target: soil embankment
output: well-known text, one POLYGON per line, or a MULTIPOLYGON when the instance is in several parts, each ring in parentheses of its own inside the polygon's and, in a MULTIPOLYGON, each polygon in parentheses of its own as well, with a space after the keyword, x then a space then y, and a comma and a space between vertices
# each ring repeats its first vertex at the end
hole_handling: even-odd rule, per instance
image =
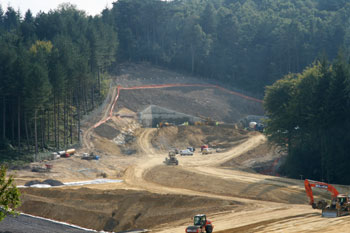
POLYGON ((161 224, 168 223, 190 217, 199 212, 208 213, 212 213, 231 210, 240 208, 240 203, 238 202, 195 196, 173 195, 168 194, 164 195, 134 190, 95 190, 90 188, 68 189, 35 189, 30 188, 26 189, 22 189, 23 197, 23 204, 20 210, 24 212, 30 212, 31 214, 74 224, 88 228, 99 230, 112 231, 119 231, 144 228, 149 229, 161 224))

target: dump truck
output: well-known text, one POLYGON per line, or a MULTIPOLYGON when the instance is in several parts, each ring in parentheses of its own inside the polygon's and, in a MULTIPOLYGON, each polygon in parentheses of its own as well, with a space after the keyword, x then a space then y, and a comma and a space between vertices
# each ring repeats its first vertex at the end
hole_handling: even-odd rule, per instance
POLYGON ((193 217, 194 223, 195 224, 187 227, 185 232, 188 233, 212 233, 214 227, 211 222, 211 221, 207 219, 205 214, 200 214, 193 217))
POLYGON ((339 194, 335 187, 329 184, 322 182, 305 179, 304 184, 307 196, 309 197, 309 203, 313 209, 322 209, 322 217, 326 217, 328 218, 344 216, 350 214, 350 196, 345 194, 339 194), (330 203, 325 200, 320 200, 315 204, 312 189, 313 187, 323 189, 331 192, 331 201, 330 203))
POLYGON ((86 153, 83 153, 82 158, 84 160, 99 160, 100 156, 97 155, 92 152, 90 154, 86 153))
POLYGON ((202 153, 203 149, 208 148, 210 147, 206 144, 205 144, 201 146, 201 151, 202 153))
POLYGON ((164 163, 167 165, 178 165, 178 159, 176 157, 176 153, 173 151, 169 151, 168 156, 167 158, 166 156, 164 163))

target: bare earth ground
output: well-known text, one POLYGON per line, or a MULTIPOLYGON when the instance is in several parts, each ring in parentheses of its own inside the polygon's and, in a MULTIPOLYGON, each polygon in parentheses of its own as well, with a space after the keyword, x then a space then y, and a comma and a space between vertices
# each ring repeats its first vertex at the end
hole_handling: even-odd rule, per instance
MULTIPOLYGON (((91 127, 97 120, 106 117, 116 94, 112 87, 101 113, 86 122, 84 130, 84 147, 78 154, 87 151, 93 151, 101 156, 101 160, 91 161, 82 160, 79 156, 48 162, 54 165, 52 173, 34 173, 30 171, 19 171, 15 173, 17 184, 22 184, 29 180, 50 178, 62 181, 74 181, 100 178, 105 175, 110 179, 123 179, 123 183, 84 186, 84 188, 74 187, 67 187, 44 189, 27 188, 21 189, 23 204, 21 208, 23 212, 63 221, 98 230, 117 231, 146 228, 156 232, 184 232, 187 225, 191 224, 191 216, 198 213, 205 213, 213 222, 215 232, 348 232, 350 216, 331 219, 321 218, 319 210, 313 210, 308 204, 302 181, 259 174, 254 171, 254 166, 279 158, 276 148, 270 148, 262 134, 212 126, 203 126, 173 127, 158 129, 144 129, 137 123, 136 112, 151 103, 189 114, 197 113, 226 121, 232 114, 232 122, 245 115, 262 113, 261 106, 254 108, 255 104, 244 103, 237 97, 231 97, 212 89, 184 88, 176 88, 153 90, 123 90, 113 117, 108 121, 95 129, 91 127), (207 143, 226 149, 221 153, 203 155, 197 152, 192 156, 179 157, 179 167, 167 166, 162 163, 170 146, 175 146, 181 149, 190 145, 198 147, 203 143, 207 143)), ((185 78, 178 74, 143 65, 129 65, 121 68, 115 83, 125 86, 166 83, 200 82, 194 78, 185 78)), ((339 186, 340 191, 350 191, 348 186, 339 186)), ((327 197, 327 194, 319 192, 319 196, 327 197)))

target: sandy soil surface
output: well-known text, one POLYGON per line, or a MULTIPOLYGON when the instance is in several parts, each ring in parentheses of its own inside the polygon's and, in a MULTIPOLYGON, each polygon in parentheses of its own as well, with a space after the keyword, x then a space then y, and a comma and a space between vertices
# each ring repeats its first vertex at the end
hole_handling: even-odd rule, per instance
MULTIPOLYGON (((254 132, 247 132, 232 128, 223 128, 212 126, 171 127, 159 129, 143 129, 137 122, 136 113, 143 105, 156 100, 156 96, 166 96, 161 104, 166 104, 166 99, 174 103, 164 107, 173 109, 177 101, 186 101, 191 98, 201 100, 209 93, 216 100, 208 104, 215 107, 217 102, 223 101, 224 113, 217 115, 226 120, 232 108, 228 103, 227 96, 221 96, 213 90, 185 89, 163 89, 159 92, 138 90, 121 92, 121 101, 117 106, 111 119, 96 128, 92 127, 97 121, 106 117, 116 95, 115 88, 111 89, 103 109, 84 124, 83 133, 84 147, 72 158, 50 161, 54 166, 50 173, 34 173, 28 170, 15 172, 17 184, 22 184, 29 180, 38 179, 57 179, 64 182, 99 178, 102 177, 123 179, 124 183, 93 185, 81 187, 66 187, 46 189, 27 188, 21 190, 23 203, 21 210, 25 212, 99 230, 116 231, 144 228, 150 229, 154 232, 184 232, 186 226, 191 224, 191 215, 205 213, 213 222, 215 232, 346 232, 350 226, 348 217, 329 219, 321 218, 320 210, 313 210, 308 204, 302 181, 260 174, 253 169, 257 163, 261 164, 272 161, 280 156, 276 149, 268 146, 264 135, 254 132), (178 156, 179 166, 166 166, 163 162, 170 147, 185 148, 190 145, 198 147, 203 143, 208 143, 225 149, 225 152, 202 155, 197 150, 193 156, 178 156), (86 151, 101 155, 101 159, 94 161, 83 160, 78 156, 86 151)), ((132 66, 120 69, 120 75, 116 79, 119 84, 127 86, 156 83, 177 83, 182 79, 174 74, 162 72, 155 68, 147 70, 143 67, 132 66), (153 73, 156 79, 149 75, 153 73)), ((318 197, 330 198, 328 193, 317 192, 318 197)), ((350 191, 348 186, 336 186, 342 191, 350 191)), ((181 104, 181 112, 186 112, 188 104, 181 104)), ((239 114, 255 114, 243 109, 239 114)), ((186 79, 186 82, 195 82, 194 78, 186 79)), ((261 106, 253 110, 259 113, 261 106)))
POLYGON ((197 148, 200 148, 200 146, 206 144, 212 147, 223 149, 223 151, 228 149, 240 143, 244 140, 248 138, 247 132, 242 130, 237 130, 233 127, 227 128, 221 128, 209 126, 181 126, 177 127, 172 126, 168 127, 165 127, 160 130, 155 131, 154 135, 151 139, 152 146, 160 150, 169 150, 172 148, 186 148, 190 146, 197 148))
POLYGON ((234 123, 248 115, 263 115, 264 112, 261 104, 246 100, 240 97, 228 94, 216 89, 212 88, 186 87, 170 87, 172 88, 160 89, 128 90, 121 90, 121 95, 118 106, 122 107, 126 107, 136 112, 142 111, 151 104, 167 108, 176 111, 195 116, 201 116, 210 117, 215 120, 230 123, 234 123))

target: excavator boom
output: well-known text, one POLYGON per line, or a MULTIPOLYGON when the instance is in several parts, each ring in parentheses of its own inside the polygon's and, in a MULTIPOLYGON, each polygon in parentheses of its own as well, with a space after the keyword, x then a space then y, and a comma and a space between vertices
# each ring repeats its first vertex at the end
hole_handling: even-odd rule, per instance
POLYGON ((314 187, 327 190, 332 193, 332 199, 337 197, 339 194, 339 193, 332 185, 322 182, 305 179, 304 184, 307 196, 309 197, 310 201, 309 203, 314 207, 315 203, 314 204, 314 199, 312 189, 312 187, 314 187))
POLYGON ((337 199, 337 197, 339 193, 336 189, 336 188, 329 184, 322 182, 305 179, 304 183, 307 196, 309 197, 309 204, 315 209, 322 209, 322 216, 325 217, 335 217, 339 216, 338 211, 335 207, 336 206, 328 206, 327 202, 323 200, 319 201, 318 201, 317 205, 314 201, 314 199, 312 189, 313 187, 323 189, 328 191, 331 192, 332 196, 332 201, 337 199))

